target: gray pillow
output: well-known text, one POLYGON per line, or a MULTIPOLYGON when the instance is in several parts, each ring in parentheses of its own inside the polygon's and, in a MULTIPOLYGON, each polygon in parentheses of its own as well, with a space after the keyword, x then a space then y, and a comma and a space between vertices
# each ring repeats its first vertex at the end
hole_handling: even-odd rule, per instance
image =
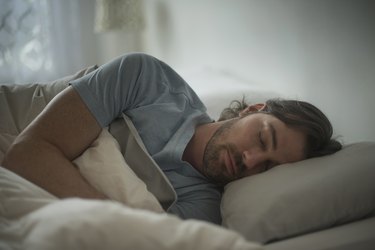
POLYGON ((227 185, 224 192, 221 209, 223 218, 223 225, 239 232, 251 241, 266 243, 331 227, 366 217, 375 214, 375 142, 362 142, 346 146, 340 151, 332 155, 323 157, 310 159, 297 163, 281 165, 265 173, 245 178, 234 182, 227 185))

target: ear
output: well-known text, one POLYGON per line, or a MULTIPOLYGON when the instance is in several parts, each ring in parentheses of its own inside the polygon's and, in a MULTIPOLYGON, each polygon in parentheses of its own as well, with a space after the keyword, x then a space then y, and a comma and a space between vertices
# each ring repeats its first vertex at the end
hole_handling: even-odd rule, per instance
POLYGON ((241 117, 244 116, 249 113, 254 112, 258 112, 264 110, 266 108, 266 104, 264 103, 256 103, 258 104, 254 104, 250 105, 239 113, 240 118, 241 117))

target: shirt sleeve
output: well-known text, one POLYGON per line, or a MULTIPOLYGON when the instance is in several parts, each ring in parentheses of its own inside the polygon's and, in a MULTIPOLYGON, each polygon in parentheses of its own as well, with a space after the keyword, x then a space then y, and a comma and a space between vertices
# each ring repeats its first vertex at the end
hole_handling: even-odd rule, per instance
POLYGON ((102 127, 108 126, 114 119, 118 117, 127 110, 154 102, 158 95, 158 93, 162 93, 165 89, 163 78, 164 76, 165 67, 163 63, 154 57, 140 53, 135 53, 122 56, 100 67, 95 71, 79 79, 69 82, 79 94, 88 107, 91 112, 102 127))

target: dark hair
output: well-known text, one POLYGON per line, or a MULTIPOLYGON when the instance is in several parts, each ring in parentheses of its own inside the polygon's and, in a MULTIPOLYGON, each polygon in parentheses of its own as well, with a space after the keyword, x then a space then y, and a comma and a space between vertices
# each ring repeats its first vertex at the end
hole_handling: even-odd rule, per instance
MULTIPOLYGON (((341 143, 332 138, 333 130, 330 122, 323 112, 313 105, 307 102, 295 100, 288 100, 278 98, 274 99, 270 99, 266 101, 266 107, 261 112, 273 115, 274 116, 284 122, 287 126, 294 127, 305 133, 307 137, 307 144, 305 150, 305 154, 306 158, 328 155, 340 150, 342 147, 341 143)), ((236 100, 231 102, 230 106, 222 111, 219 120, 220 121, 238 117, 240 112, 249 106, 244 98, 240 101, 236 100)))

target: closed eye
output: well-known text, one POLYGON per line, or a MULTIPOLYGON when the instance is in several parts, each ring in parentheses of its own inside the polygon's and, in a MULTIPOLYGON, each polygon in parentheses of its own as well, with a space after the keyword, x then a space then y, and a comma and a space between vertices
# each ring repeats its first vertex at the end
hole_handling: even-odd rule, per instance
POLYGON ((263 140, 261 131, 259 131, 258 136, 259 140, 262 150, 266 150, 266 146, 264 140, 263 140))

